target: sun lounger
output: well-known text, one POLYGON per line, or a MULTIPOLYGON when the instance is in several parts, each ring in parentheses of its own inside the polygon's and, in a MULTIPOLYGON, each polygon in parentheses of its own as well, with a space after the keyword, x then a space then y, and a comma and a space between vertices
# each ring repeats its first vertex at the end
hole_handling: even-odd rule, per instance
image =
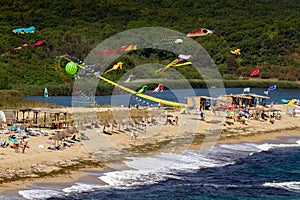
POLYGON ((3 139, 1 143, 1 147, 5 148, 5 147, 9 146, 9 145, 5 139, 3 139))
POLYGON ((70 140, 77 142, 80 142, 80 140, 76 139, 76 135, 73 135, 73 136, 70 140))
POLYGON ((89 140, 89 138, 82 133, 81 132, 80 139, 83 140, 89 140))

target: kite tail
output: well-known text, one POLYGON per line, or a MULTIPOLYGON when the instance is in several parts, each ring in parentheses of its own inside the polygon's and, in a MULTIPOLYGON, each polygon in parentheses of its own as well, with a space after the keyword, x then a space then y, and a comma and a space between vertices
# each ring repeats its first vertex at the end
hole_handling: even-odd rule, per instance
POLYGON ((69 84, 72 88, 73 86, 72 80, 71 82, 64 73, 60 66, 61 65, 60 61, 61 63, 61 57, 57 57, 55 60, 54 68, 65 81, 65 82, 69 84))

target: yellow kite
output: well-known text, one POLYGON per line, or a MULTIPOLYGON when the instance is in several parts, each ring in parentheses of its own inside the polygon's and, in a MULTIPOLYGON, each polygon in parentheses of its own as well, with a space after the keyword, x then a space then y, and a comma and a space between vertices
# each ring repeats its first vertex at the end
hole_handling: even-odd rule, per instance
POLYGON ((119 62, 116 64, 110 69, 103 73, 105 74, 110 72, 114 70, 117 70, 118 68, 122 69, 122 67, 123 63, 121 62, 119 62))

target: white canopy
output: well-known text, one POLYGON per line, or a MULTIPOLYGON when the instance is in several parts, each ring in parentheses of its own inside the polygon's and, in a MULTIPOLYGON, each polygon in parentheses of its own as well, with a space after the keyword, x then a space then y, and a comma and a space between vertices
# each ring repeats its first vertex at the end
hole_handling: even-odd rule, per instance
POLYGON ((2 111, 0 111, 0 121, 6 122, 6 117, 4 112, 2 111))

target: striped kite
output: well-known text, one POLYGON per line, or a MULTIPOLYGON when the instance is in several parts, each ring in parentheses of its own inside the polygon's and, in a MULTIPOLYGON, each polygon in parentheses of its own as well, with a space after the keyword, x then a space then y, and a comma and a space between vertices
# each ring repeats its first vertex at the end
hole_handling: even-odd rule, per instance
POLYGON ((137 46, 135 45, 125 45, 127 46, 123 46, 119 49, 113 50, 105 49, 100 51, 100 54, 106 54, 104 53, 109 54, 114 54, 114 53, 127 51, 136 50, 137 48, 137 46))

